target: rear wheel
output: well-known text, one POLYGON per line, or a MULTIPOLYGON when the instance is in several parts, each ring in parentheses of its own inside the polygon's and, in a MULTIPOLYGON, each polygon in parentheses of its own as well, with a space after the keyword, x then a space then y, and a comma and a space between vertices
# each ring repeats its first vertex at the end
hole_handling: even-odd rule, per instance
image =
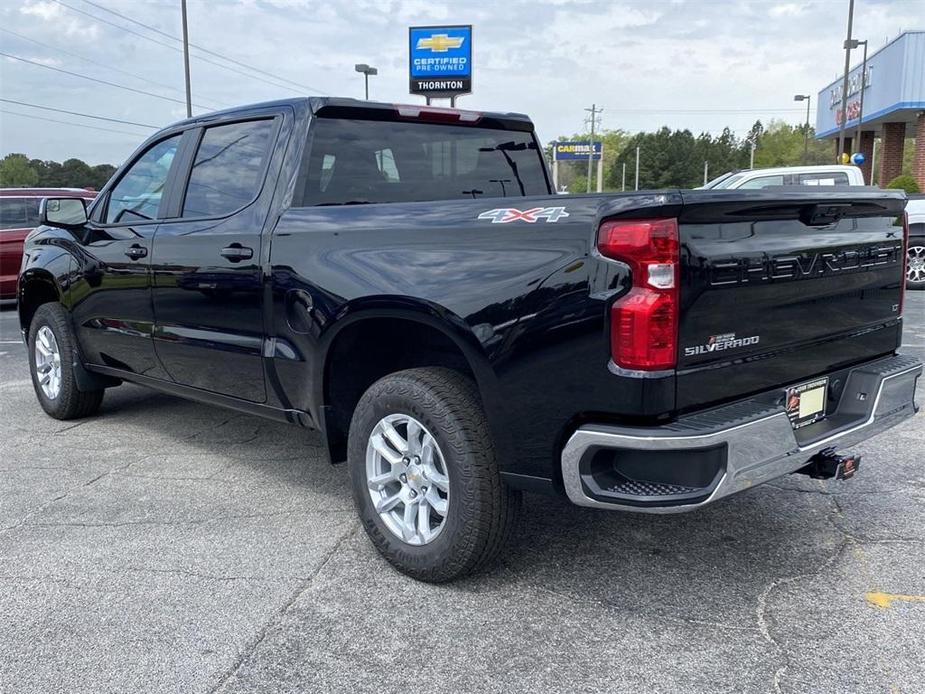
POLYGON ((35 313, 30 327, 28 340, 30 368, 34 389, 40 404, 46 413, 57 419, 66 420, 92 415, 99 408, 104 394, 103 390, 82 391, 78 389, 74 371, 76 358, 75 341, 64 309, 59 303, 47 303, 40 306, 35 313))
POLYGON ((914 238, 909 241, 907 252, 906 289, 925 289, 925 238, 914 238))
POLYGON ((396 372, 376 382, 363 395, 355 411, 350 429, 348 459, 354 498, 364 528, 379 552, 397 569, 417 579, 432 582, 448 581, 476 570, 493 560, 512 534, 520 508, 520 493, 508 489, 502 484, 488 425, 474 383, 460 374, 444 368, 422 368, 396 372))

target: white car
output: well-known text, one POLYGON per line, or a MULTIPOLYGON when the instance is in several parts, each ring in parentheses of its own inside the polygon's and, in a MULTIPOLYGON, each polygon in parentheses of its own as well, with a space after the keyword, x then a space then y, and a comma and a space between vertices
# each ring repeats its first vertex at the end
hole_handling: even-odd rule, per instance
POLYGON ((845 165, 817 165, 744 170, 725 173, 705 184, 701 189, 759 189, 772 186, 791 185, 836 186, 861 186, 865 185, 861 171, 858 167, 845 165))
POLYGON ((906 208, 906 212, 908 217, 909 231, 907 271, 907 289, 925 289, 925 195, 910 195, 906 208))

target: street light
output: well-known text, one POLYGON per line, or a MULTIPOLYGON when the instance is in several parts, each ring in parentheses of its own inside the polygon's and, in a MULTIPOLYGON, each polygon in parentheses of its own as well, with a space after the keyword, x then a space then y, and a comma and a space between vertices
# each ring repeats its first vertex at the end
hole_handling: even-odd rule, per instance
POLYGON ((806 164, 808 156, 808 139, 809 127, 810 109, 811 95, 794 95, 793 99, 797 102, 805 101, 807 102, 806 111, 806 121, 804 131, 804 144, 803 163, 806 164))
POLYGON ((861 142, 861 131, 863 114, 864 94, 866 83, 866 69, 868 41, 864 40, 849 39, 845 43, 845 48, 857 49, 862 44, 864 48, 860 84, 860 92, 859 109, 856 136, 856 151, 860 152, 861 142))
POLYGON ((355 71, 364 74, 365 88, 365 99, 369 101, 369 93, 368 82, 369 76, 378 74, 377 68, 364 64, 355 64, 355 71))

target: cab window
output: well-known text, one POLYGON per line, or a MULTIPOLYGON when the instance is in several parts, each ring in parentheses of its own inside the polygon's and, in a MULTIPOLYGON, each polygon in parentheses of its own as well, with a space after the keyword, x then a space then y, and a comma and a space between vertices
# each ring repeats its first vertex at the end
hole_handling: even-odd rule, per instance
POLYGON ((181 135, 179 134, 153 145, 139 157, 111 191, 106 216, 106 223, 112 224, 137 222, 156 219, 171 167, 179 146, 181 135))
POLYGON ((8 197, 0 199, 0 230, 33 228, 39 224, 39 198, 19 198, 8 197))
POLYGON ((784 184, 784 179, 783 175, 774 175, 770 176, 757 177, 746 181, 738 188, 745 189, 760 189, 771 186, 780 186, 784 184))
POLYGON ((271 118, 254 121, 240 122, 210 127, 205 130, 194 161, 188 184, 184 202, 182 216, 186 218, 215 217, 227 215, 245 206, 255 199, 263 181, 274 122, 271 118))

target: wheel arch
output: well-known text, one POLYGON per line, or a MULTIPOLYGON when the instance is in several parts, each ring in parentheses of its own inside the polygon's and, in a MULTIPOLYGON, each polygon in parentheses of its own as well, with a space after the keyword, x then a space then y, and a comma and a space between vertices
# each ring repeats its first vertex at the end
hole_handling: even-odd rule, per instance
POLYGON ((317 363, 315 402, 320 403, 319 422, 332 462, 342 462, 346 456, 346 443, 350 420, 359 398, 372 383, 389 373, 424 366, 442 366, 464 374, 475 382, 486 409, 493 403, 497 385, 495 373, 483 348, 472 329, 457 315, 445 308, 429 302, 401 297, 380 297, 351 303, 340 312, 340 317, 324 336, 319 346, 322 357, 317 363), (355 357, 361 349, 362 358, 355 357))
POLYGON ((44 268, 28 268, 21 275, 18 282, 17 301, 20 326, 23 331, 28 331, 35 313, 42 304, 53 302, 59 302, 64 303, 64 292, 56 279, 50 271, 44 268))

